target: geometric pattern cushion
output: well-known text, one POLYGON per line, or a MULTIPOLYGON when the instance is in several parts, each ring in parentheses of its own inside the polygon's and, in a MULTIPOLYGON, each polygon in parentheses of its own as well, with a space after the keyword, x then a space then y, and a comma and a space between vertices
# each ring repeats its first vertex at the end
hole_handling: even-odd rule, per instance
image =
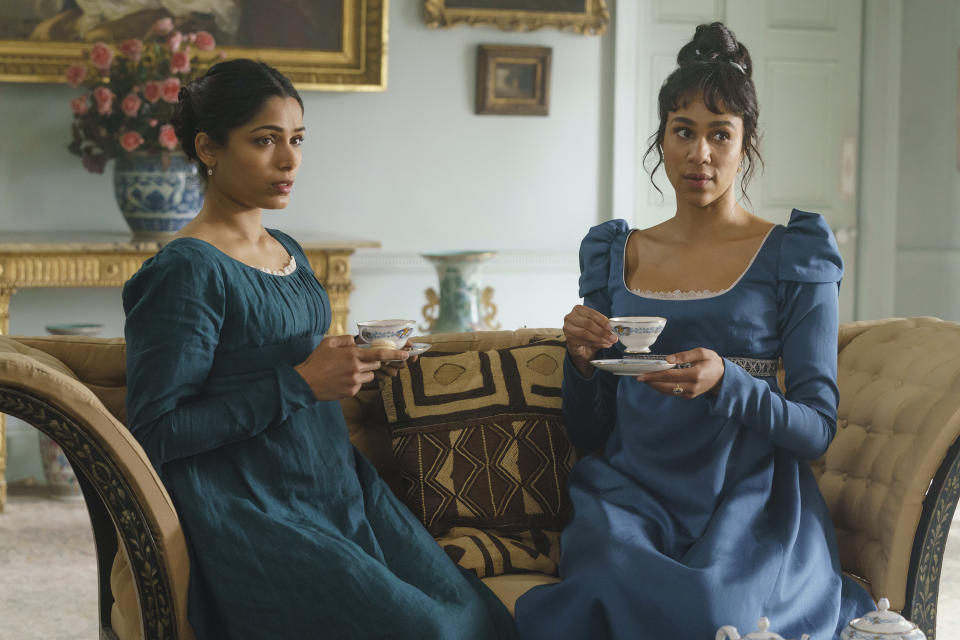
POLYGON ((560 531, 531 530, 515 532, 505 532, 469 527, 455 527, 435 540, 456 564, 472 571, 480 578, 517 573, 539 573, 557 576, 560 553, 560 531))
POLYGON ((426 352, 394 378, 382 382, 381 390, 402 485, 400 497, 434 537, 454 526, 509 529, 543 528, 560 530, 571 512, 565 482, 576 457, 561 420, 562 363, 567 349, 561 341, 549 340, 488 351, 426 352))

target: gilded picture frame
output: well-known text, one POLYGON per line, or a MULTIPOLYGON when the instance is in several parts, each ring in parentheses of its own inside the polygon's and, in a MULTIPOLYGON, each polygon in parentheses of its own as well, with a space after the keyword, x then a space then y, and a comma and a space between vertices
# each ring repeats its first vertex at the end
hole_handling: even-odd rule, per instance
MULTIPOLYGON (((230 57, 250 57, 270 64, 292 79, 298 89, 336 91, 384 91, 387 81, 388 0, 312 0, 308 3, 275 3, 271 0, 194 0, 198 10, 186 16, 174 16, 175 22, 190 21, 182 28, 192 30, 222 25, 223 14, 213 11, 225 7, 234 12, 232 24, 238 25, 231 38, 217 38, 218 50, 230 57), (279 9, 288 9, 287 23, 277 21, 279 9), (308 19, 300 21, 294 11, 302 12, 308 19), (267 12, 272 17, 268 22, 258 19, 267 12), (274 26, 272 31, 262 29, 265 24, 274 26), (253 25, 244 30, 245 20, 253 25)), ((29 20, 0 5, 0 82, 43 83, 62 83, 68 66, 82 60, 83 52, 97 40, 115 44, 124 39, 143 36, 156 19, 172 16, 167 10, 148 9, 133 11, 121 20, 97 23, 71 0, 66 0, 60 13, 52 16, 29 16, 29 20), (71 31, 62 25, 82 24, 88 29, 71 31)))
POLYGON ((548 47, 527 46, 479 45, 477 59, 476 113, 499 115, 538 115, 545 116, 549 114, 550 73, 552 49, 548 47))
POLYGON ((606 0, 424 0, 424 18, 427 26, 434 28, 447 28, 462 24, 473 26, 489 25, 508 31, 526 32, 544 28, 553 28, 588 35, 601 35, 606 33, 610 20, 610 13, 606 0))

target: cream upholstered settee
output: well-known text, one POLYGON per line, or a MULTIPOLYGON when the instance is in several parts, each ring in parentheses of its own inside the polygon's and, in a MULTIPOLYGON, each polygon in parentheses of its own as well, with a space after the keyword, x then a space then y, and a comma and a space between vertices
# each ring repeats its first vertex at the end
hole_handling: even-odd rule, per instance
MULTIPOLYGON (((834 517, 843 569, 861 580, 876 598, 883 596, 934 639, 938 584, 946 536, 960 491, 960 324, 929 318, 875 320, 843 325, 840 330, 839 381, 841 395, 837 436, 824 457, 811 464, 834 517)), ((95 339, 80 337, 0 337, 0 412, 17 416, 46 433, 62 446, 79 477, 94 530, 99 568, 101 638, 193 638, 186 617, 186 601, 189 570, 184 538, 172 502, 140 447, 124 427, 125 355, 123 339, 95 339)), ((384 473, 390 473, 391 441, 379 392, 374 389, 342 402, 353 442, 384 473)), ((443 344, 443 351, 486 350, 560 336, 559 330, 527 330, 434 335, 419 340, 443 344)), ((510 609, 526 588, 557 579, 541 574, 515 574, 484 579, 510 609)))

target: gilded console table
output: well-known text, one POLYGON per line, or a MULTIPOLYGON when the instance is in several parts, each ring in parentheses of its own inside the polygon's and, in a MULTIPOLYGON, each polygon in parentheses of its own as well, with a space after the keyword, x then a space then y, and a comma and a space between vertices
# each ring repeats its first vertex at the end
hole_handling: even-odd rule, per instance
MULTIPOLYGON (((54 232, 48 233, 7 233, 0 231, 0 335, 9 333, 10 301, 18 289, 35 288, 119 287, 134 274, 143 262, 158 251, 166 240, 133 240, 128 233, 54 232)), ((379 242, 353 238, 330 233, 291 233, 303 248, 317 277, 328 291, 333 315, 330 333, 334 335, 348 333, 346 324, 349 311, 349 296, 354 286, 350 278, 350 257, 357 248, 379 248, 379 242)), ((0 413, 0 512, 6 503, 6 483, 4 477, 6 463, 5 418, 0 413)))

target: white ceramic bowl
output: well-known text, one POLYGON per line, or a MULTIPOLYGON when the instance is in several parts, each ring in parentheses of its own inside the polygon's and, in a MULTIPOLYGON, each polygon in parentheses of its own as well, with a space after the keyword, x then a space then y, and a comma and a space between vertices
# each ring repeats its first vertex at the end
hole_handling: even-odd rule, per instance
POLYGON ((416 325, 415 320, 389 319, 387 320, 375 320, 356 323, 358 324, 360 340, 375 347, 384 347, 398 349, 404 346, 411 335, 416 325))
POLYGON ((619 340, 624 345, 626 353, 650 353, 650 347, 656 340, 665 326, 667 320, 662 317, 630 316, 628 317, 617 317, 609 319, 609 324, 612 331, 619 336, 619 340))

